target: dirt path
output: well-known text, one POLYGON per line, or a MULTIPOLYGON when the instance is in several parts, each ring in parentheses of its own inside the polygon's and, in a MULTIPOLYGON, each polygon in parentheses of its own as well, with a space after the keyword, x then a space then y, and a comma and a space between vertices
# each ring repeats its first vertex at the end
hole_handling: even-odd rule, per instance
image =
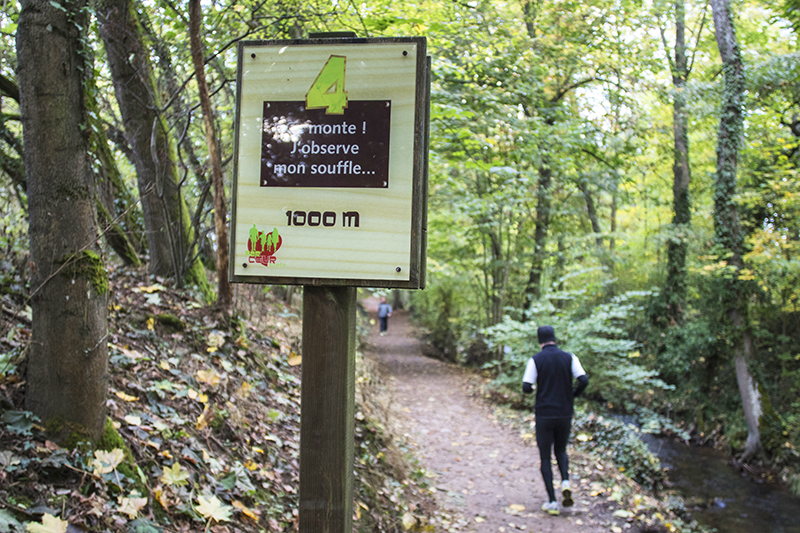
MULTIPOLYGON (((454 514, 462 516, 467 525, 456 530, 478 533, 528 531, 557 533, 606 531, 593 521, 579 481, 573 479, 575 507, 563 510, 559 517, 549 516, 540 510, 547 497, 539 471, 538 452, 534 442, 526 443, 519 433, 501 424, 493 418, 491 406, 475 395, 467 373, 458 368, 422 355, 422 344, 415 338, 406 313, 396 312, 389 320, 389 330, 387 336, 378 336, 376 324, 370 338, 370 343, 391 388, 391 414, 400 434, 413 446, 422 466, 434 476, 430 481, 437 488, 436 497, 440 504, 454 514)), ((372 311, 377 308, 377 302, 369 300, 364 303, 372 311)), ((570 468, 573 476, 578 469, 570 468)))

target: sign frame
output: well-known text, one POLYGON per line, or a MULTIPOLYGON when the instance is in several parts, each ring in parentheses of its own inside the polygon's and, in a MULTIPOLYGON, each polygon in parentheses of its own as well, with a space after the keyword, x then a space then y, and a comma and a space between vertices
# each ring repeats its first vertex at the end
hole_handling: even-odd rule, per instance
MULTIPOLYGON (((426 37, 351 38, 315 38, 307 39, 242 41, 238 43, 236 108, 234 130, 234 150, 230 228, 230 256, 228 278, 232 283, 241 283, 287 285, 338 286, 409 289, 421 289, 425 287, 426 275, 428 162, 430 107, 430 59, 427 55, 426 37), (416 44, 415 84, 413 130, 413 153, 409 236, 410 234, 409 270, 407 279, 365 279, 349 277, 323 276, 307 277, 272 275, 247 275, 237 272, 236 257, 237 235, 237 210, 239 183, 240 137, 241 132, 243 72, 245 49, 251 50, 255 47, 285 47, 302 46, 323 47, 330 50, 331 55, 346 55, 348 46, 387 44, 416 44)), ((262 96, 265 102, 269 100, 266 90, 262 96)))

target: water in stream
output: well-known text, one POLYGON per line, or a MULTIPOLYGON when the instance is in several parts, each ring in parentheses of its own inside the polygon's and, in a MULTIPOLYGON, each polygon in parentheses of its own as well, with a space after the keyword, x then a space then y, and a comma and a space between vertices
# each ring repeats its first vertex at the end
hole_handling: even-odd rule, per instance
POLYGON ((663 466, 669 470, 668 478, 674 485, 674 489, 690 502, 703 502, 703 507, 688 509, 699 523, 716 528, 721 533, 800 533, 800 498, 795 497, 782 485, 771 483, 757 483, 727 464, 727 458, 715 450, 707 448, 691 447, 679 442, 645 435, 645 440, 652 452, 658 456, 663 466))

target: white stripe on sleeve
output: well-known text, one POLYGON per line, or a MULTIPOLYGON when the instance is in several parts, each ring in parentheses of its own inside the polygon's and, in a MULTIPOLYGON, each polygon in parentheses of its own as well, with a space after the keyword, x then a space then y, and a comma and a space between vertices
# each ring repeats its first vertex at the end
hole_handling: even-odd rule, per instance
POLYGON ((537 380, 537 370, 533 358, 530 358, 527 363, 526 369, 523 378, 523 382, 529 383, 535 385, 537 380))
POLYGON ((578 378, 579 376, 586 375, 586 373, 583 368, 578 358, 572 353, 572 363, 571 367, 573 376, 574 378, 578 378))

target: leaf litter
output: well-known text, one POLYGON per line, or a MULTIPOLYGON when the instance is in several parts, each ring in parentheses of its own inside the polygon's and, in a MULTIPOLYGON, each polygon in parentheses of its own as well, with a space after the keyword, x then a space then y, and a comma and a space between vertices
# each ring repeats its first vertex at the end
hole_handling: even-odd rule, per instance
MULTIPOLYGON (((110 271, 108 417, 120 438, 96 451, 82 445, 68 451, 49 441, 36 417, 23 410, 25 357, 5 358, 0 381, 0 533, 19 531, 86 531, 140 533, 209 531, 216 533, 297 531, 298 518, 300 382, 300 310, 271 294, 263 294, 235 319, 226 324, 187 291, 172 289, 164 279, 142 284, 143 272, 119 267, 110 271)), ((381 380, 360 358, 357 377, 358 413, 355 429, 354 531, 444 531, 430 525, 438 510, 425 482, 410 476, 412 457, 393 448, 383 408, 371 399, 381 380)), ((2 324, 13 333, 13 341, 0 346, 4 350, 11 346, 21 354, 30 338, 28 324, 2 324)), ((242 292, 248 296, 261 287, 245 287, 242 292)))

